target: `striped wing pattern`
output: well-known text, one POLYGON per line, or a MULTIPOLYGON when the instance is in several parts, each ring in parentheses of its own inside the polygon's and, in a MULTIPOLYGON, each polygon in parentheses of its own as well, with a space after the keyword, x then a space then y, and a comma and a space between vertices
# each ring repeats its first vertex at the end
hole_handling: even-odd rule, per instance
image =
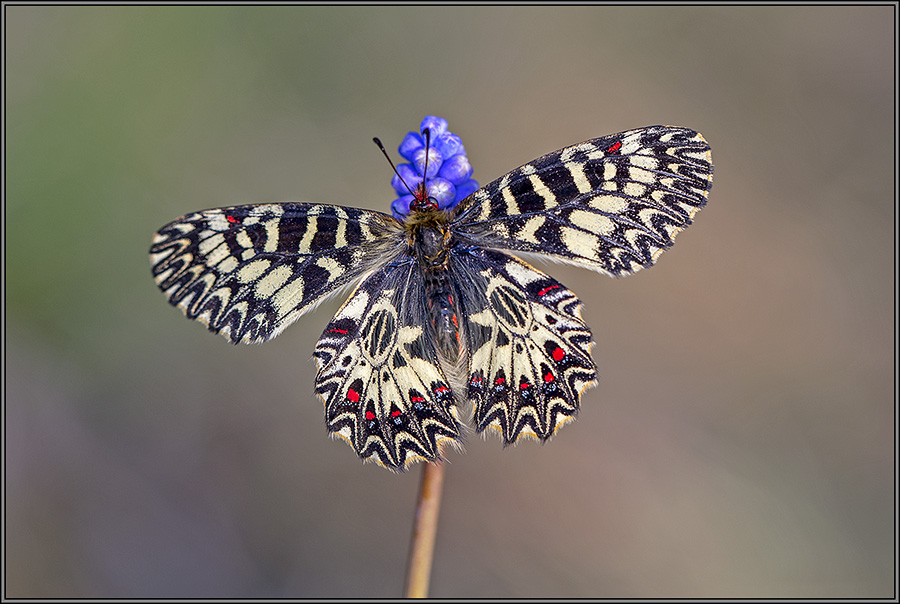
POLYGON ((439 458, 441 446, 458 441, 460 431, 452 388, 441 367, 435 343, 422 319, 424 287, 415 265, 410 262, 376 272, 363 281, 327 326, 314 351, 319 370, 316 382, 316 392, 324 402, 327 429, 332 433, 344 439, 364 458, 371 458, 387 468, 398 470, 417 460, 434 461, 439 458))
POLYGON ((233 342, 254 343, 271 339, 330 293, 350 283, 363 272, 378 269, 378 258, 395 244, 390 228, 393 218, 376 212, 317 204, 285 203, 238 206, 192 213, 168 224, 156 233, 150 251, 153 276, 172 304, 178 306, 189 318, 198 320, 233 342))
POLYGON ((674 237, 691 223, 695 213, 705 205, 712 182, 711 148, 700 134, 688 129, 665 126, 654 126, 595 139, 548 154, 514 170, 477 191, 456 208, 455 227, 460 234, 485 247, 545 255, 615 276, 627 275, 654 264, 661 253, 673 245, 674 237))
POLYGON ((469 351, 467 394, 474 407, 474 419, 478 433, 488 428, 498 431, 506 446, 523 436, 546 440, 577 413, 581 392, 596 383, 596 372, 590 353, 592 342, 590 330, 580 318, 581 303, 574 294, 557 281, 525 263, 500 252, 476 249, 465 254, 464 269, 457 271, 479 286, 474 288, 458 287, 465 342, 469 351))
POLYGON ((700 134, 682 127, 654 126, 598 138, 542 156, 478 190, 440 219, 414 211, 403 223, 381 212, 309 203, 258 204, 193 212, 157 231, 150 252, 154 279, 173 305, 231 341, 249 343, 266 341, 331 294, 358 284, 321 336, 313 353, 318 366, 315 390, 324 403, 327 430, 347 441, 361 458, 398 471, 417 461, 439 461, 443 447, 459 445, 462 430, 458 410, 463 401, 471 403, 476 431, 495 430, 506 446, 525 436, 545 441, 576 415, 583 391, 596 383, 590 330, 580 318, 581 302, 569 289, 542 272, 505 252, 536 254, 620 277, 653 265, 706 203, 714 173, 709 146, 700 134), (416 235, 429 228, 429 238, 416 235))

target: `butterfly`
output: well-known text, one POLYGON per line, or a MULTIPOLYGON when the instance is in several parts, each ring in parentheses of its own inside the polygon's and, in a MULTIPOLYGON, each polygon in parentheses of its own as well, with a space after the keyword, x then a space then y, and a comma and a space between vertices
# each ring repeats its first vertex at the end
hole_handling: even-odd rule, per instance
POLYGON ((541 156, 475 191, 449 212, 422 198, 403 221, 382 212, 313 203, 266 203, 213 209, 187 214, 157 231, 149 251, 154 279, 171 304, 233 342, 254 343, 269 340, 330 295, 354 288, 319 338, 313 354, 318 367, 314 390, 324 403, 327 431, 346 440, 360 457, 399 472, 415 461, 439 461, 445 447, 459 445, 465 422, 460 412, 469 410, 476 431, 495 430, 506 446, 525 436, 545 441, 577 414, 584 390, 596 383, 591 331, 581 318, 581 302, 570 289, 520 258, 534 255, 591 269, 612 276, 625 276, 652 265, 707 202, 713 175, 710 147, 700 133, 681 127, 651 126, 593 139, 541 156))

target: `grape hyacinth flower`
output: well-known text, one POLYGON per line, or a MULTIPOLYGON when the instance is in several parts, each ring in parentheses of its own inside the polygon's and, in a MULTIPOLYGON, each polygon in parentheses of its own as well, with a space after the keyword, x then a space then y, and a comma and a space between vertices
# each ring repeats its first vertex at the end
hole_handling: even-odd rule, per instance
POLYGON ((402 221, 410 212, 410 205, 415 199, 408 189, 414 190, 424 180, 428 197, 434 199, 440 209, 449 210, 456 206, 459 202, 479 188, 478 182, 471 178, 473 169, 468 159, 460 137, 449 131, 447 119, 429 115, 420 123, 420 133, 410 132, 405 136, 398 149, 399 154, 409 162, 397 165, 397 173, 390 183, 399 197, 391 203, 392 214, 402 221), (427 151, 427 163, 425 138, 421 134, 427 127, 430 132, 430 145, 427 151))

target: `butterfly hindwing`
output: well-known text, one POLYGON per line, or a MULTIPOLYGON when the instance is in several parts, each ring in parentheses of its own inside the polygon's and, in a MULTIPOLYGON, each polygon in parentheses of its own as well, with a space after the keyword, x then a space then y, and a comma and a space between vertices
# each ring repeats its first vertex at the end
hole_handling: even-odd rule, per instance
POLYGON ((700 134, 686 128, 655 126, 598 138, 545 155, 488 184, 460 203, 455 212, 455 229, 478 246, 544 255, 617 276, 629 274, 654 264, 660 254, 672 245, 675 235, 690 224, 696 212, 705 205, 712 180, 710 147, 700 134))
POLYGON ((379 259, 394 242, 391 236, 399 224, 392 217, 376 212, 336 206, 301 203, 280 203, 240 206, 202 211, 187 215, 165 226, 156 233, 150 252, 153 276, 172 304, 182 309, 188 317, 206 323, 210 330, 221 334, 233 342, 260 342, 270 339, 329 294, 350 283, 362 273, 378 268, 379 259))
POLYGON ((557 281, 527 264, 500 252, 478 249, 470 249, 456 256, 452 268, 461 310, 463 339, 468 350, 468 372, 467 395, 474 408, 474 421, 479 432, 489 427, 499 430, 505 445, 525 436, 546 440, 564 423, 575 417, 582 391, 595 384, 596 372, 590 353, 592 343, 590 330, 580 318, 581 303, 574 294, 557 281), (476 287, 464 287, 467 282, 476 287))
POLYGON ((460 431, 451 387, 441 367, 434 341, 423 320, 424 294, 421 273, 413 263, 393 264, 365 278, 326 328, 316 346, 314 354, 319 368, 315 389, 325 404, 326 425, 329 431, 345 439, 363 459, 370 458, 393 470, 401 470, 415 460, 438 460, 443 443, 454 443, 459 439, 460 431))

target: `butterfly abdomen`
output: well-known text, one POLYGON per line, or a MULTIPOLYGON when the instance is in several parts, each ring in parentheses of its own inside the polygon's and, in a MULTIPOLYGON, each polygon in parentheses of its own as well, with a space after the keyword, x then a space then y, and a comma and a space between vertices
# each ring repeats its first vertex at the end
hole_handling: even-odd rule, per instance
POLYGON ((429 325, 436 340, 438 350, 443 359, 451 364, 458 363, 461 352, 458 312, 452 296, 450 276, 448 269, 449 256, 452 245, 452 238, 449 226, 449 218, 445 212, 428 210, 412 213, 406 224, 411 251, 424 277, 424 296, 429 325))
POLYGON ((465 369, 468 359, 460 334, 459 306, 454 293, 454 280, 450 270, 450 255, 456 243, 449 225, 451 217, 445 212, 431 207, 411 213, 404 222, 410 253, 415 259, 417 266, 423 277, 425 314, 422 318, 428 322, 425 327, 431 334, 442 369, 458 395, 466 390, 461 386, 465 383, 465 369))
POLYGON ((428 312, 430 323, 438 345, 438 349, 442 357, 449 362, 455 364, 459 359, 461 352, 461 345, 459 335, 459 322, 457 309, 452 295, 448 272, 444 271, 437 271, 433 273, 426 273, 425 286, 426 307, 428 312))

